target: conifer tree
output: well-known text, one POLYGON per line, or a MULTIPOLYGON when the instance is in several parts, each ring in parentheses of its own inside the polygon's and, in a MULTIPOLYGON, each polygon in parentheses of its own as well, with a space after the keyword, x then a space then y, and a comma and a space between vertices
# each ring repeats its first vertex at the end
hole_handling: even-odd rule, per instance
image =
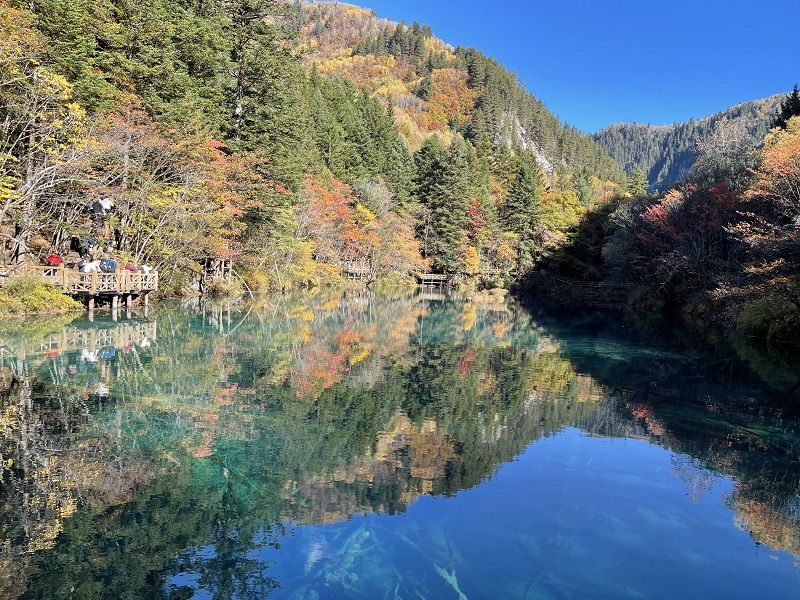
POLYGON ((781 105, 779 113, 775 121, 773 126, 785 129, 789 119, 796 116, 800 116, 800 90, 797 84, 795 84, 794 88, 785 98, 781 105))
POLYGON ((431 74, 426 74, 422 79, 416 87, 414 91, 415 95, 421 99, 426 101, 430 100, 430 99, 433 94, 433 80, 431 74))
POLYGON ((627 192, 634 198, 647 195, 649 184, 645 172, 641 169, 635 169, 628 178, 627 187, 627 192))
POLYGON ((438 175, 432 185, 430 197, 426 199, 430 210, 430 230, 427 248, 435 268, 445 273, 461 273, 465 249, 470 167, 468 157, 469 149, 463 138, 456 137, 445 155, 443 163, 439 163, 438 175))
POLYGON ((540 190, 542 183, 542 173, 538 165, 532 157, 522 156, 517 159, 517 166, 516 173, 504 203, 501 216, 504 230, 514 233, 518 240, 519 269, 522 270, 532 266, 536 228, 541 201, 540 190))
POLYGON ((397 134, 389 152, 386 174, 386 182, 394 197, 394 204, 397 209, 402 210, 408 206, 411 200, 415 170, 413 158, 404 141, 397 134))
POLYGON ((433 192, 434 185, 443 168, 443 163, 445 159, 445 152, 438 135, 434 135, 427 138, 420 149, 414 156, 416 175, 414 182, 414 191, 418 201, 422 204, 426 205, 433 192))

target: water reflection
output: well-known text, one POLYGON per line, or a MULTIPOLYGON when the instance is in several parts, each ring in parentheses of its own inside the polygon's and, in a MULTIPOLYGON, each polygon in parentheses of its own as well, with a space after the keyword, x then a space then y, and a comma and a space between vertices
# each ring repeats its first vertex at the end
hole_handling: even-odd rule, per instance
MULTIPOLYGON (((561 445, 579 430, 598 437, 643 440, 670 450, 670 474, 694 502, 717 495, 733 510, 735 522, 759 543, 800 556, 798 415, 792 404, 777 402, 756 377, 734 376, 730 361, 724 375, 703 355, 640 345, 534 318, 514 304, 482 305, 428 294, 380 300, 368 294, 285 297, 240 311, 229 306, 189 305, 122 320, 32 321, 0 327, 0 414, 2 477, 0 532, 0 597, 190 597, 199 588, 216 597, 262 597, 271 591, 305 597, 322 588, 331 595, 402 596, 424 589, 429 597, 465 594, 456 571, 466 553, 433 523, 419 531, 414 520, 386 521, 427 497, 449 497, 478 486, 488 494, 503 483, 497 471, 538 439, 561 445)), ((580 553, 560 516, 538 524, 554 531, 546 543, 525 532, 512 533, 487 517, 485 533, 497 537, 490 548, 501 557, 524 548, 529 561, 545 563, 545 556, 580 553)), ((509 595, 566 591, 537 573, 509 595)), ((580 482, 597 475, 590 465, 605 449, 591 449, 580 482)), ((626 446, 623 461, 639 452, 626 446)))

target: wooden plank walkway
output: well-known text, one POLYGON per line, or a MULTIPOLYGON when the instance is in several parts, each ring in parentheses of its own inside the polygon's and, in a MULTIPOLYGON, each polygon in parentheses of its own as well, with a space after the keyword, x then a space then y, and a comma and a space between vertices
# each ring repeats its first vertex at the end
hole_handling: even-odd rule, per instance
POLYGON ((449 281, 450 277, 446 274, 434 273, 417 273, 417 279, 420 285, 425 286, 433 286, 445 284, 449 281))
POLYGON ((157 291, 159 279, 157 271, 147 273, 130 271, 122 269, 112 273, 95 272, 85 273, 62 266, 42 266, 24 263, 13 265, 0 265, 0 286, 16 277, 25 276, 36 276, 48 280, 68 295, 79 297, 87 300, 90 310, 94 308, 95 298, 111 298, 113 308, 117 307, 120 296, 126 297, 129 304, 134 296, 143 295, 146 301, 149 293, 157 291))

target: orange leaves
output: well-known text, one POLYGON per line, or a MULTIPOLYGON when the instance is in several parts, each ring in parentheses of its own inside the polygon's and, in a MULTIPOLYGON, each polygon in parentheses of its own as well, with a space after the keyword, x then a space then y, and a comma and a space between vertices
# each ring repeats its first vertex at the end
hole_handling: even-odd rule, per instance
POLYGON ((350 262, 366 260, 371 252, 380 246, 380 241, 375 231, 375 218, 369 210, 355 202, 351 188, 339 180, 334 180, 328 185, 308 174, 305 179, 302 207, 298 208, 300 222, 304 233, 316 242, 316 257, 320 262, 343 265, 350 262))
POLYGON ((383 219, 381 226, 382 249, 379 260, 381 269, 385 271, 406 274, 411 274, 427 269, 427 263, 422 257, 420 244, 415 234, 411 218, 404 218, 394 213, 388 213, 383 219))
POLYGON ((760 155, 761 163, 755 174, 755 181, 750 192, 750 196, 761 196, 774 202, 785 217, 795 219, 800 218, 800 116, 789 120, 785 130, 775 130, 767 137, 765 145, 760 155))
POLYGON ((430 130, 438 130, 447 128, 453 122, 458 129, 469 119, 474 108, 477 97, 477 90, 469 88, 467 84, 468 74, 464 71, 451 68, 433 70, 433 94, 429 102, 428 110, 423 121, 430 130))
POLYGON ((314 241, 314 258, 320 263, 338 266, 343 270, 357 269, 371 280, 385 272, 412 273, 424 266, 411 221, 390 211, 378 217, 371 209, 357 201, 350 186, 338 180, 326 183, 308 174, 305 179, 301 205, 297 209, 298 220, 302 234, 314 241))

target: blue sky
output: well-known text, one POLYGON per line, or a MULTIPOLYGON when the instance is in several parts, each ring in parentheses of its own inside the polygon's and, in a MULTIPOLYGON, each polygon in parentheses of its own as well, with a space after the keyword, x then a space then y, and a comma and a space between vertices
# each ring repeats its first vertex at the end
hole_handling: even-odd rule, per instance
POLYGON ((523 84, 564 120, 586 131, 594 131, 616 121, 665 124, 711 114, 736 103, 787 91, 800 78, 800 0, 493 0, 350 0, 357 4, 374 9, 382 17, 431 25, 437 36, 454 45, 474 46, 516 72, 523 84))

